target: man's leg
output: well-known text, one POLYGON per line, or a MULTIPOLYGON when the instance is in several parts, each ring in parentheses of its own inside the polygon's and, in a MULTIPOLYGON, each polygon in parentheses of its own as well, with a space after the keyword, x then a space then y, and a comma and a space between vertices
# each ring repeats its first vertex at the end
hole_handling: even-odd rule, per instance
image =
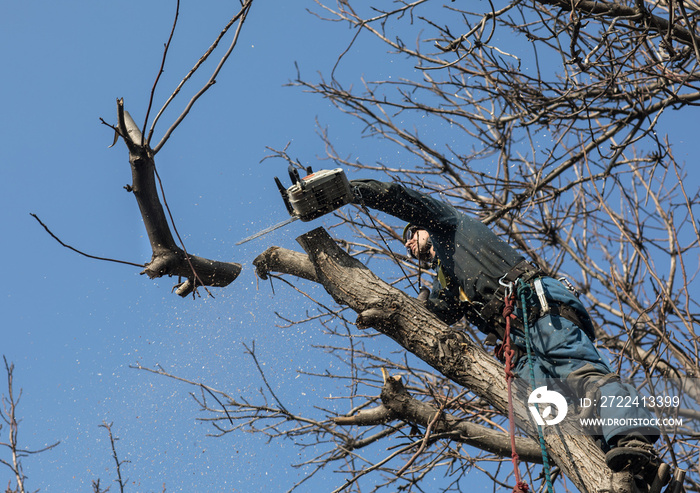
MULTIPOLYGON (((534 322, 530 328, 530 343, 537 368, 543 368, 537 373, 557 379, 572 390, 575 401, 586 396, 597 405, 598 416, 602 421, 602 450, 607 452, 606 461, 613 471, 629 470, 634 474, 642 474, 647 483, 651 482, 659 463, 652 444, 658 439, 659 430, 652 426, 639 426, 633 423, 648 423, 653 417, 641 406, 634 407, 614 406, 621 400, 622 404, 634 402, 635 390, 623 384, 586 334, 572 322, 561 317, 548 315, 534 322)), ((519 375, 529 380, 527 356, 523 355, 515 368, 519 375)), ((515 336, 521 346, 524 341, 524 334, 519 333, 515 336)))
MULTIPOLYGON (((604 374, 591 365, 587 364, 570 373, 567 380, 575 395, 584 395, 590 402, 597 403, 597 417, 609 424, 603 427, 602 446, 608 467, 615 472, 627 470, 643 479, 644 483, 651 485, 654 481, 661 464, 653 444, 659 438, 659 430, 650 424, 653 417, 644 407, 630 405, 635 402, 640 402, 635 388, 621 383, 618 375, 613 373, 604 374), (630 425, 635 422, 641 425, 630 425), (649 423, 648 427, 642 424, 649 423)), ((659 488, 668 481, 668 469, 664 468, 657 482, 659 488)))

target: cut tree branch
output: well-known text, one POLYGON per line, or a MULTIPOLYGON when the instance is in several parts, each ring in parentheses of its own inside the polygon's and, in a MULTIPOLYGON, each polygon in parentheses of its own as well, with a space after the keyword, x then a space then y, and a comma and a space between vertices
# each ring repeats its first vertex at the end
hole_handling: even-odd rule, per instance
POLYGON ((155 165, 153 152, 148 144, 142 144, 141 132, 124 108, 123 100, 118 100, 119 133, 127 145, 132 172, 132 184, 130 188, 137 201, 153 252, 151 260, 142 272, 152 278, 157 278, 165 275, 183 277, 188 280, 176 286, 176 293, 183 297, 193 292, 197 286, 207 286, 224 287, 236 279, 242 269, 240 264, 212 260, 188 254, 185 249, 177 245, 171 233, 170 227, 157 191, 155 165))

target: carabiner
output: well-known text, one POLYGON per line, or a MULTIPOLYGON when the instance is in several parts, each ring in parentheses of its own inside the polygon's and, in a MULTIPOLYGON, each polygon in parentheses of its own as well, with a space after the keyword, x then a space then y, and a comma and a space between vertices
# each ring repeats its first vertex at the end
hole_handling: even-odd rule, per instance
POLYGON ((505 299, 510 298, 513 293, 513 283, 512 281, 506 282, 504 282, 505 277, 506 279, 507 274, 500 278, 499 280, 499 284, 505 288, 505 299))

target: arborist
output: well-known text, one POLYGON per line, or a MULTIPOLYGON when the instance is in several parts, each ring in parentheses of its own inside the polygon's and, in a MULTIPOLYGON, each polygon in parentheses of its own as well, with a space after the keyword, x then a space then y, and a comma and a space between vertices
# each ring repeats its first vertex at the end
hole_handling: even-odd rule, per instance
MULTIPOLYGON (((574 395, 589 395, 593 391, 605 396, 635 396, 635 389, 623 384, 594 345, 594 328, 587 311, 571 287, 547 275, 476 219, 468 216, 449 204, 396 183, 388 183, 371 180, 352 180, 357 203, 384 212, 409 223, 404 232, 404 239, 409 255, 434 268, 437 274, 430 296, 420 295, 426 307, 445 323, 452 324, 463 318, 491 337, 503 338, 503 307, 507 286, 520 286, 531 291, 527 308, 532 358, 519 357, 515 366, 515 374, 529 380, 531 364, 536 379, 549 380, 556 379, 570 386, 574 395)), ((602 428, 601 446, 606 455, 606 462, 613 471, 629 470, 638 479, 650 485, 660 465, 653 444, 661 433, 657 427, 627 426, 625 422, 648 422, 653 417, 644 407, 601 407, 596 411, 605 423, 602 428)), ((521 322, 512 332, 511 342, 522 354, 525 350, 525 337, 521 322)))

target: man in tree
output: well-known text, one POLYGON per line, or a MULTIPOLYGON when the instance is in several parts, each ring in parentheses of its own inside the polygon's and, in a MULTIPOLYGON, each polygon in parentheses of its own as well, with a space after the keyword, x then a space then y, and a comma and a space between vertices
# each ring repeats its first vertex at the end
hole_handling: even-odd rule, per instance
MULTIPOLYGON (((562 282, 546 275, 479 221, 464 214, 449 204, 395 183, 387 183, 370 180, 353 180, 358 203, 384 212, 410 223, 404 231, 404 241, 410 255, 422 264, 434 268, 437 274, 430 297, 425 291, 420 297, 430 311, 447 324, 452 324, 464 317, 491 338, 503 339, 505 328, 503 313, 506 285, 526 290, 529 331, 533 358, 531 362, 536 383, 554 379, 562 382, 578 397, 597 395, 633 398, 637 395, 634 389, 623 384, 593 343, 594 331, 590 317, 576 294, 562 282)), ((653 417, 642 407, 611 407, 598 408, 599 417, 614 425, 603 425, 600 441, 608 466, 615 472, 629 470, 638 479, 650 485, 660 465, 652 444, 659 438, 659 429, 653 426, 627 426, 628 418, 637 418, 636 423, 647 422, 653 417)), ((520 308, 511 339, 520 355, 515 366, 516 374, 528 380, 530 375, 522 313, 520 308)))

